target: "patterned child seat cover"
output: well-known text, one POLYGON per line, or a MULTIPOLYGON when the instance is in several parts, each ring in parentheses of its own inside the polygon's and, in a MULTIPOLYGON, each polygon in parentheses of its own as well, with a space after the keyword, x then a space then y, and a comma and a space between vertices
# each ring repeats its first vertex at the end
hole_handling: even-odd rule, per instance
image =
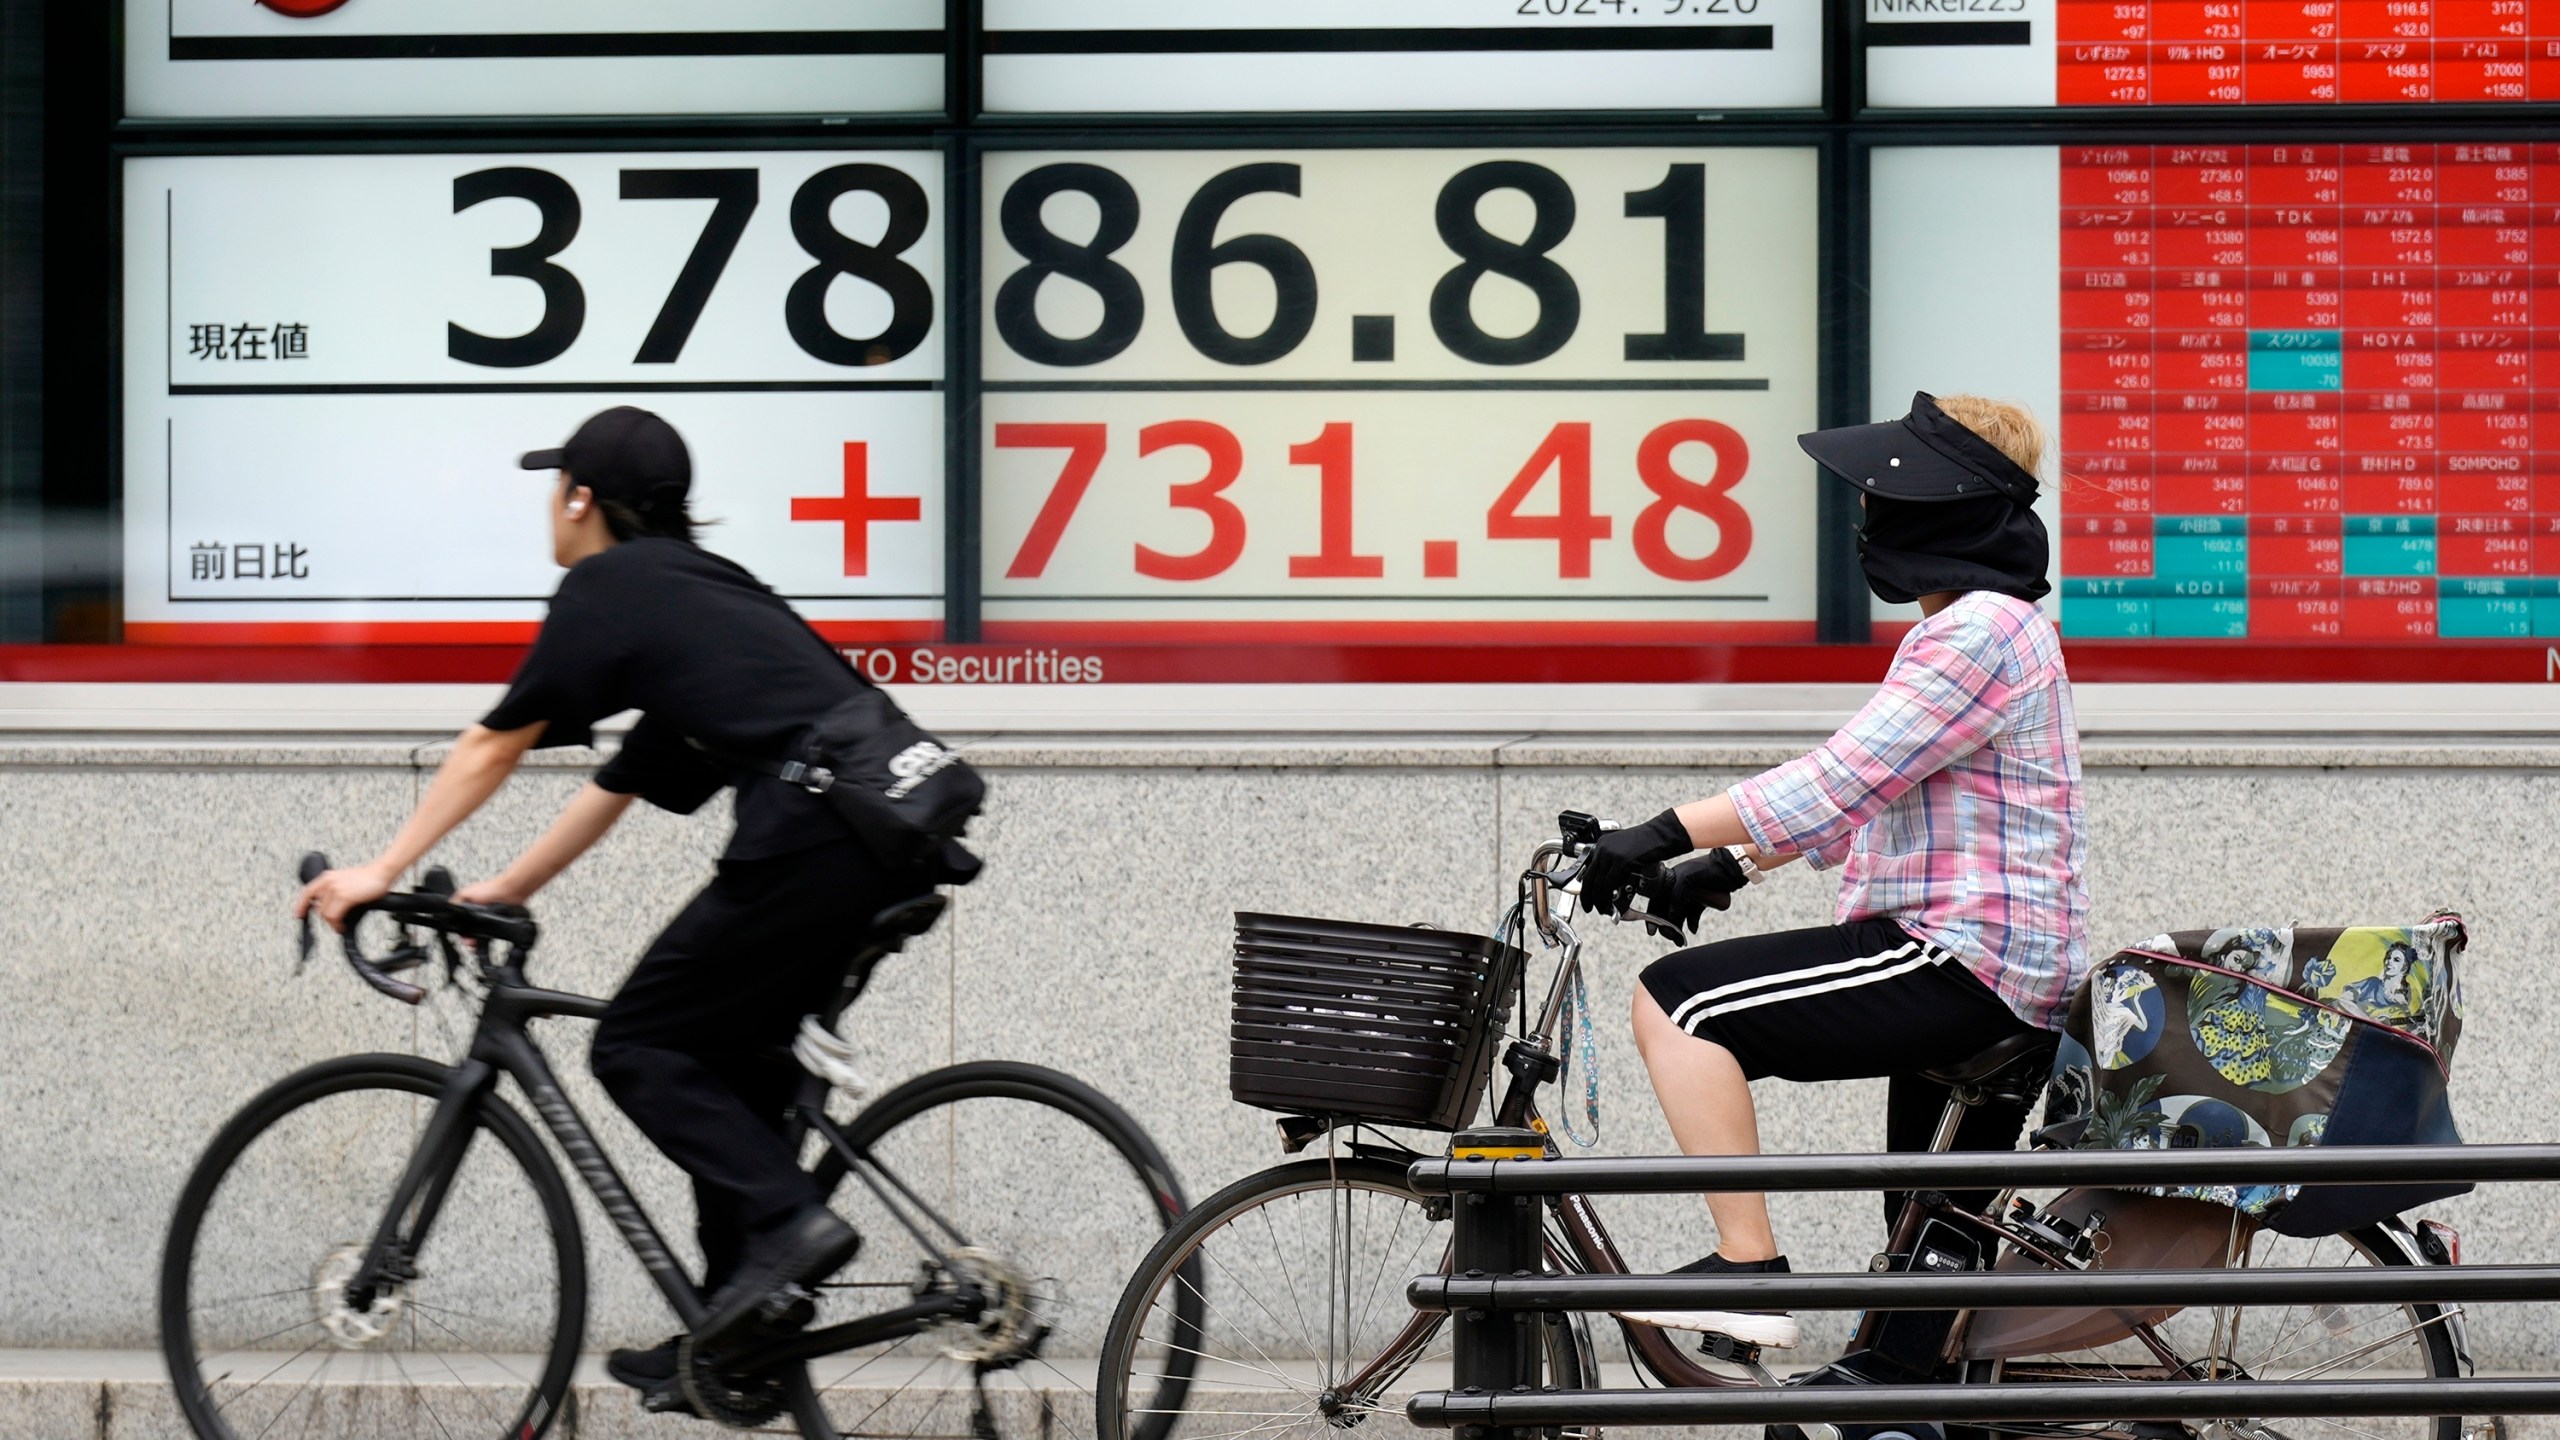
MULTIPOLYGON (((2463 1020, 2458 965, 2468 935, 2459 916, 2446 912, 2406 927, 2252 926, 2164 933, 2096 964, 2070 1011, 2047 1100, 2046 1141, 2077 1148, 2152 1149, 2258 1145, 2459 1143, 2445 1086, 2463 1020)), ((2469 1186, 2163 1186, 2150 1193, 2208 1200, 2243 1211, 2285 1234, 2318 1235, 2361 1226, 2469 1186)))

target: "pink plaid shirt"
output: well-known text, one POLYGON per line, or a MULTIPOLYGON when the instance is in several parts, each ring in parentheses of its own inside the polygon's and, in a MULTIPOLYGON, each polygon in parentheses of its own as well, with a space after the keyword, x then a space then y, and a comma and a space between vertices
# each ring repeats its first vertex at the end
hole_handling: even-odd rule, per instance
POLYGON ((1801 853, 1817 868, 1844 864, 1839 921, 1886 917, 1959 957, 2022 1018, 2045 1029, 2061 1029, 2072 994, 2087 971, 2084 817, 2076 719, 2055 629, 2033 603, 1992 592, 1974 590, 1908 632, 1877 695, 1819 749, 1736 786, 1729 793, 1748 832, 1764 853, 1801 853))

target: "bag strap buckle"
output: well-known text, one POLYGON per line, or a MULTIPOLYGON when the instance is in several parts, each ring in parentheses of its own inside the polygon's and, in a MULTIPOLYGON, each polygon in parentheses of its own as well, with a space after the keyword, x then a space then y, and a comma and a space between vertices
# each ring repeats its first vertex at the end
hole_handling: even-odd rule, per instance
POLYGON ((797 760, 785 762, 776 768, 776 777, 784 782, 796 785, 813 794, 823 794, 832 788, 838 778, 835 772, 823 766, 814 766, 797 760))

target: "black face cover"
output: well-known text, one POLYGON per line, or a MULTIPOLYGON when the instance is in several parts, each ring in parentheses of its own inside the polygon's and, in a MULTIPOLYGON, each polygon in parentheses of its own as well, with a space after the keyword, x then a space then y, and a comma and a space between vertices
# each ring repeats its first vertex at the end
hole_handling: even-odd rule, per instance
POLYGON ((1865 498, 1865 517, 1859 535, 1860 557, 1874 595, 1891 604, 1913 603, 1922 595, 1948 591, 1989 590, 2034 602, 2049 593, 2050 548, 2046 530, 2034 512, 2002 495, 1954 501, 1910 501, 1869 493, 1865 498))

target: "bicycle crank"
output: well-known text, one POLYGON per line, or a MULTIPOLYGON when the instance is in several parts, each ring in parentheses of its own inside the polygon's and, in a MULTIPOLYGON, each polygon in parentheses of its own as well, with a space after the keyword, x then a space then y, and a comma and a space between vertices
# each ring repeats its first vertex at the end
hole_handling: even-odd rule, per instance
POLYGON ((715 1358, 698 1355, 691 1335, 678 1341, 677 1371, 684 1394, 702 1416, 728 1428, 748 1428, 759 1426, 779 1416, 788 1402, 782 1374, 741 1375, 722 1369, 715 1358))

